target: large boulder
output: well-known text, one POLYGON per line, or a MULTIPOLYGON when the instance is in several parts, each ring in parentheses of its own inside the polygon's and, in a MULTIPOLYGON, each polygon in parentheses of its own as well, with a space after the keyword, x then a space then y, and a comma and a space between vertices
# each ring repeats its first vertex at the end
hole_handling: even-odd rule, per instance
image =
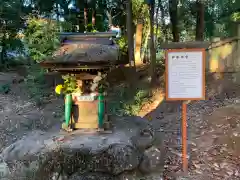
POLYGON ((2 158, 7 165, 11 172, 8 178, 11 179, 15 179, 19 178, 28 180, 29 179, 41 179, 38 176, 40 173, 42 178, 48 178, 52 173, 52 167, 50 167, 50 163, 56 165, 59 159, 59 147, 57 143, 51 138, 51 134, 40 131, 34 131, 29 134, 18 141, 17 141, 8 147, 3 150, 1 154, 2 158))
POLYGON ((26 180, 48 180, 55 178, 61 174, 62 179, 74 178, 79 179, 90 179, 100 173, 106 180, 119 175, 125 172, 135 170, 145 161, 146 149, 150 149, 156 140, 154 129, 144 119, 136 117, 129 117, 127 118, 118 118, 112 122, 114 126, 113 133, 107 134, 77 134, 77 131, 72 133, 72 134, 56 132, 49 132, 49 133, 38 131, 33 132, 3 150, 1 154, 3 163, 0 162, 0 166, 5 167, 6 176, 10 171, 10 176, 7 177, 8 180, 13 180, 17 179, 26 180), (87 173, 92 172, 92 174, 87 173))

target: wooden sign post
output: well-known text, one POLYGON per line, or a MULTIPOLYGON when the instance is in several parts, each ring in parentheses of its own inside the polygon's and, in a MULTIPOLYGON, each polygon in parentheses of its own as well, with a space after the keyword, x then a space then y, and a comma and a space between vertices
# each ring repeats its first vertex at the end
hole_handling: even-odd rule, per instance
POLYGON ((182 105, 182 155, 183 171, 187 172, 188 168, 187 151, 187 105, 186 101, 193 100, 205 100, 205 49, 200 49, 195 48, 191 49, 175 49, 167 50, 166 53, 166 101, 177 101, 181 100, 183 102, 182 105))

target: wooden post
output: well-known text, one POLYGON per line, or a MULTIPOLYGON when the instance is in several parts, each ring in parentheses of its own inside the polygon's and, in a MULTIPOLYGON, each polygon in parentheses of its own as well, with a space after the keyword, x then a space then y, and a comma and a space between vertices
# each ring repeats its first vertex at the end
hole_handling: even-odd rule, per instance
MULTIPOLYGON (((173 43, 163 46, 171 48, 166 52, 166 59, 165 64, 166 70, 165 74, 166 80, 166 101, 176 101, 180 100, 184 102, 182 102, 182 158, 183 173, 187 174, 188 168, 188 164, 187 141, 187 102, 194 100, 205 100, 205 49, 203 48, 199 49, 195 48, 190 48, 186 49, 180 47, 189 47, 189 44, 179 43, 173 43), (200 69, 196 68, 194 74, 191 67, 201 67, 200 69), (170 47, 174 47, 173 46, 180 49, 174 49, 170 47), (184 81, 181 82, 178 76, 184 81), (191 85, 190 89, 187 88, 191 85), (195 87, 195 90, 191 89, 195 87), (195 94, 191 94, 194 92, 195 94)), ((201 46, 201 47, 206 45, 206 43, 198 44, 191 43, 190 46, 194 47, 197 46, 201 46)))
POLYGON ((139 65, 143 64, 142 63, 142 62, 140 54, 141 50, 142 38, 142 34, 143 26, 142 22, 139 22, 137 25, 136 31, 135 42, 135 62, 136 66, 139 65))
POLYGON ((184 102, 182 104, 182 155, 183 171, 185 173, 187 173, 188 169, 188 165, 187 152, 187 104, 188 103, 184 102))

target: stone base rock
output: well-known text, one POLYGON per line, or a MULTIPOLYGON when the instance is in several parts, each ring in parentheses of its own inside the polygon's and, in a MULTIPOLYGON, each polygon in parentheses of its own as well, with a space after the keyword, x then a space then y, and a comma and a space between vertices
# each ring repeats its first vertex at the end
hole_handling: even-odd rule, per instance
MULTIPOLYGON (((23 180, 51 180, 55 178, 60 174, 62 179, 65 177, 72 180, 91 179, 112 180, 113 177, 116 177, 125 172, 137 169, 145 164, 149 164, 149 160, 143 158, 147 156, 151 156, 152 150, 145 152, 146 148, 151 148, 155 143, 159 145, 156 141, 155 134, 154 130, 147 122, 147 121, 139 117, 129 117, 127 118, 119 118, 114 121, 113 120, 115 129, 112 134, 85 134, 81 135, 73 134, 62 134, 59 132, 46 132, 36 131, 31 133, 25 137, 6 148, 2 151, 1 155, 4 162, 4 168, 9 169, 11 176, 7 176, 8 180, 20 179, 23 180)), ((161 153, 156 155, 158 159, 161 153)), ((8 170, 4 170, 4 172, 9 172, 8 170)), ((3 165, 0 161, 0 166, 3 165)))

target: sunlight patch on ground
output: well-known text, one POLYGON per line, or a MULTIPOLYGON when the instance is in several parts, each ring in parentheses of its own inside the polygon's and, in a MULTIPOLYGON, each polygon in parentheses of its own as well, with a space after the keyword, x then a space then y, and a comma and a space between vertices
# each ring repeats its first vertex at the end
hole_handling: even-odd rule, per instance
MULTIPOLYGON (((164 101, 165 97, 165 93, 163 89, 159 89, 161 90, 156 91, 153 96, 152 101, 149 102, 151 103, 145 104, 142 108, 142 109, 140 113, 140 116, 143 117, 147 114, 148 114, 152 111, 154 110, 164 101)), ((147 118, 148 120, 152 120, 152 117, 148 116, 147 118)))

